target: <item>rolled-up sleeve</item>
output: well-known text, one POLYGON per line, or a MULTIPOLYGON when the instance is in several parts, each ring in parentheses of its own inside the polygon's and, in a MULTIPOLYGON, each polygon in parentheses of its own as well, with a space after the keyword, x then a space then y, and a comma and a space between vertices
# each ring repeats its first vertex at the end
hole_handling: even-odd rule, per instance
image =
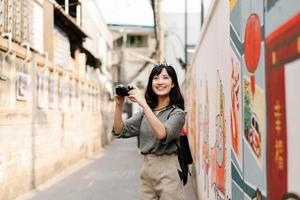
POLYGON ((185 113, 184 111, 180 109, 176 109, 170 114, 169 118, 164 124, 167 136, 166 137, 163 141, 163 143, 168 143, 178 138, 185 122, 185 113))
POLYGON ((112 130, 112 133, 115 137, 120 138, 128 138, 136 136, 138 136, 140 131, 140 127, 143 116, 143 112, 141 111, 135 114, 130 118, 124 121, 122 129, 119 135, 115 134, 114 130, 112 130))

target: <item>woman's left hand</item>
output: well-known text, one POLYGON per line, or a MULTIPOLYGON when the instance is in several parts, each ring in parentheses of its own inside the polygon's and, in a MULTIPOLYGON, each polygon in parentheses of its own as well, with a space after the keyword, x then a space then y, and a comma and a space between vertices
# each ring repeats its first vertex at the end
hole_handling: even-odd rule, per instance
POLYGON ((134 88, 128 92, 129 96, 127 97, 132 101, 138 103, 139 105, 143 107, 146 103, 146 100, 145 100, 143 92, 135 86, 130 86, 134 88))

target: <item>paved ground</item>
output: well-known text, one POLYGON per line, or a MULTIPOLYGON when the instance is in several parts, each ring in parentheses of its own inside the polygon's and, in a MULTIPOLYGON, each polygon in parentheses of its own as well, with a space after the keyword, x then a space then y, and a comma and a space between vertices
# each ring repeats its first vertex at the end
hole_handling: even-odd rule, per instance
MULTIPOLYGON (((138 191, 138 183, 139 171, 142 164, 142 157, 138 152, 136 138, 130 139, 120 139, 115 140, 100 153, 91 158, 88 158, 63 172, 35 190, 30 192, 19 198, 17 200, 139 200, 138 191)), ((196 200, 195 196, 192 191, 190 182, 188 183, 186 189, 186 200, 196 200)))

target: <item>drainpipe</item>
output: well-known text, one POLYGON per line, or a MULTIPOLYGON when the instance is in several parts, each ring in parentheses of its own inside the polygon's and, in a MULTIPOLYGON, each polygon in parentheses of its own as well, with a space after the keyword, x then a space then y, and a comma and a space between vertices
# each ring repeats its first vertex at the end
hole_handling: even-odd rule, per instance
POLYGON ((184 13, 185 17, 185 29, 184 27, 185 35, 184 33, 185 37, 185 46, 184 50, 185 56, 185 61, 186 65, 188 65, 187 50, 187 35, 188 31, 187 30, 188 24, 187 24, 188 22, 187 17, 188 19, 187 10, 187 0, 185 0, 185 15, 184 13))

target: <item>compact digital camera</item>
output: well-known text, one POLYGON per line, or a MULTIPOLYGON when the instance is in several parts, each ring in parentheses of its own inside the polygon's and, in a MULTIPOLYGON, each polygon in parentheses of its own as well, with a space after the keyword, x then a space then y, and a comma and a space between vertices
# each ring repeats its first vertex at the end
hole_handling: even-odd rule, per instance
POLYGON ((129 96, 128 92, 134 88, 130 86, 125 86, 121 84, 119 85, 117 85, 115 89, 117 95, 120 96, 129 96))

